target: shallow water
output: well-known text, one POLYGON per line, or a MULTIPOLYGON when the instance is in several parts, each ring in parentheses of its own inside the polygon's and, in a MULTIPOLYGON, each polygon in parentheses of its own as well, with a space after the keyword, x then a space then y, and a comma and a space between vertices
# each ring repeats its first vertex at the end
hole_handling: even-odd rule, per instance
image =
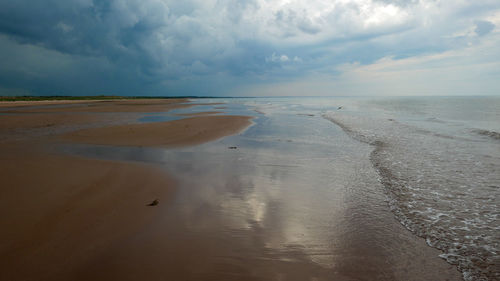
POLYGON ((500 98, 460 98, 383 98, 358 100, 353 103, 350 111, 332 111, 325 114, 326 118, 339 125, 354 138, 363 142, 372 144, 375 149, 371 154, 370 159, 380 175, 390 202, 391 208, 401 223, 414 233, 426 239, 429 245, 444 251, 441 256, 450 263, 458 266, 465 280, 500 280, 500 143, 498 137, 500 130, 500 98))
MULTIPOLYGON (((425 280, 456 280, 459 273, 437 256, 442 253, 427 246, 423 240, 404 228, 402 223, 416 234, 426 237, 429 244, 445 251, 443 257, 460 266, 467 278, 475 273, 449 257, 451 247, 442 247, 451 232, 464 238, 470 233, 451 228, 457 223, 446 219, 458 208, 464 208, 463 220, 469 222, 469 209, 474 207, 477 193, 452 196, 450 190, 456 183, 446 162, 435 162, 427 169, 427 156, 419 157, 432 150, 398 148, 393 151, 385 148, 389 142, 381 138, 380 134, 405 145, 432 147, 436 143, 425 138, 436 138, 445 142, 456 139, 430 134, 431 128, 418 128, 413 136, 407 131, 394 131, 394 122, 403 128, 415 128, 414 122, 426 122, 406 113, 396 113, 375 106, 370 100, 357 98, 320 99, 290 98, 253 99, 213 99, 214 103, 224 101, 226 114, 255 115, 254 125, 241 134, 198 146, 180 149, 164 149, 74 145, 61 146, 59 151, 92 157, 128 161, 152 162, 162 166, 179 181, 178 188, 159 224, 144 234, 145 241, 159 239, 163 243, 152 243, 156 248, 145 248, 161 257, 163 252, 179 258, 161 265, 167 273, 175 274, 181 269, 183 279, 192 280, 425 280), (421 213, 412 217, 409 211, 414 206, 421 213), (423 140, 413 137, 424 133, 423 140), (434 173, 446 167, 446 173, 434 173), (432 191, 423 190, 432 185, 432 191)), ((489 226, 499 226, 493 210, 499 197, 496 189, 478 201, 491 204, 478 211, 492 218, 489 226)), ((497 146, 490 138, 475 134, 476 149, 488 151, 497 146), (485 141, 493 147, 482 146, 485 141)), ((485 175, 484 183, 496 180, 498 159, 492 157, 487 170, 493 175, 485 175)), ((495 240, 498 230, 479 229, 476 233, 495 240)), ((443 144, 432 157, 446 157, 449 144, 443 144)), ((478 176, 466 166, 469 162, 463 162, 464 178, 478 176)), ((200 106, 176 111, 180 113, 199 112, 200 106)), ((496 264, 486 265, 486 274, 495 274, 496 264)), ((481 256, 482 259, 493 257, 493 263, 498 254, 481 256)), ((203 106, 202 110, 214 110, 209 106, 203 106)), ((467 227, 473 227, 474 219, 467 227)))

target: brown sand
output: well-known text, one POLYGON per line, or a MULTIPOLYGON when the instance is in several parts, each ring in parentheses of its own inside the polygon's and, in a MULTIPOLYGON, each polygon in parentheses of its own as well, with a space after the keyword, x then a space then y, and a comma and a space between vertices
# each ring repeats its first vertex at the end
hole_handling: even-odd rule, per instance
MULTIPOLYGON (((45 110, 52 112, 54 108, 43 108, 31 109, 40 113, 27 113, 29 105, 38 103, 25 103, 23 110, 11 115, 0 115, 0 170, 1 174, 0 197, 0 280, 84 280, 101 258, 125 245, 137 247, 150 243, 157 244, 162 240, 149 241, 141 239, 141 233, 157 224, 159 214, 165 213, 169 205, 169 194, 174 191, 174 181, 159 167, 146 164, 115 162, 61 155, 48 152, 47 147, 53 147, 55 138, 32 134, 32 130, 77 125, 83 123, 98 126, 107 125, 108 115, 101 112, 145 112, 183 107, 184 100, 146 101, 102 103, 83 103, 87 110, 91 109, 90 114, 75 114, 79 107, 61 107, 58 113, 41 113, 45 110), (27 132, 22 142, 12 137, 14 131, 23 130, 27 132), (158 206, 146 206, 156 199, 160 200, 158 206)), ((171 122, 115 126, 101 129, 90 129, 67 135, 63 139, 81 141, 91 137, 99 141, 129 145, 129 139, 135 145, 168 145, 176 146, 198 144, 239 132, 251 123, 249 117, 237 116, 214 116, 210 117, 198 117, 171 122), (124 143, 120 137, 128 137, 124 143), (156 130, 163 130, 158 136, 156 130), (130 134, 136 131, 142 135, 130 134)), ((132 260, 139 261, 144 259, 148 253, 138 252, 132 260)), ((142 276, 128 275, 135 280, 142 280, 142 276)), ((161 280, 168 280, 169 276, 155 276, 161 280)), ((147 265, 134 273, 147 270, 147 265)), ((105 272, 100 276, 107 276, 105 272)))
POLYGON ((86 103, 103 102, 106 100, 54 100, 52 101, 49 100, 45 101, 0 101, 0 108, 7 107, 18 107, 35 106, 56 105, 60 105, 77 104, 86 103))
POLYGON ((0 112, 15 113, 58 113, 69 112, 73 113, 78 112, 163 112, 178 108, 184 108, 193 106, 193 104, 188 104, 186 99, 134 99, 134 100, 100 101, 66 103, 58 103, 59 107, 33 107, 26 104, 22 107, 10 108, 4 105, 4 109, 0 112))
POLYGON ((25 143, 5 146, 1 149, 0 169, 2 173, 0 196, 1 203, 0 230, 0 280, 71 280, 66 276, 83 264, 88 262, 122 240, 133 235, 152 222, 158 210, 145 205, 155 199, 159 199, 161 204, 168 204, 168 195, 172 190, 174 183, 160 168, 142 164, 121 163, 47 154, 37 149, 29 149, 37 144, 25 143))
MULTIPOLYGON (((398 224, 393 227, 397 241, 389 240, 378 231, 372 224, 362 225, 355 221, 347 221, 337 226, 340 232, 349 229, 349 225, 359 227, 358 235, 350 235, 332 243, 344 244, 345 250, 340 246, 335 270, 328 269, 315 262, 300 248, 290 248, 276 251, 269 247, 270 229, 279 233, 281 220, 279 216, 266 222, 277 227, 262 228, 259 223, 251 222, 251 228, 231 229, 230 234, 222 232, 227 223, 213 213, 223 205, 214 194, 232 192, 235 198, 242 197, 248 182, 236 178, 252 175, 249 170, 238 171, 232 163, 221 161, 220 174, 214 173, 213 163, 208 160, 207 165, 183 167, 194 180, 186 183, 176 183, 160 168, 152 165, 106 161, 47 153, 46 146, 54 145, 54 138, 32 136, 30 141, 0 143, 0 213, 0 280, 298 280, 460 280, 458 272, 437 257, 437 250, 427 247, 424 241, 411 235, 398 224), (406 253, 405 248, 417 247, 421 252, 413 261, 404 256, 397 260, 389 254, 384 255, 384 247, 396 243, 402 247, 400 253, 406 253), (172 209, 171 194, 182 191, 196 198, 200 196, 200 202, 189 200, 178 202, 177 209, 172 209), (146 206, 155 199, 159 199, 159 206, 146 206), (374 275, 382 270, 388 270, 387 276, 374 275), (381 245, 371 245, 373 241, 385 242, 381 245), (212 172, 198 174, 200 170, 212 172), (234 180, 227 182, 228 175, 234 180)), ((77 122, 89 122, 108 127, 79 130, 60 137, 66 141, 119 145, 178 146, 196 144, 239 132, 251 123, 249 117, 237 116, 208 116, 158 123, 108 126, 106 115, 97 110, 91 114, 71 114, 67 112, 40 114, 26 113, 3 119, 4 124, 0 134, 8 134, 9 129, 43 128, 44 124, 53 123, 48 127, 69 126, 77 122)), ((141 112, 147 105, 127 104, 136 108, 132 112, 141 112)), ((281 183, 287 183, 285 174, 278 173, 281 183)), ((231 211, 239 215, 241 205, 236 205, 231 211)), ((290 173, 289 186, 298 180, 290 173)), ((301 215, 292 211, 287 217, 301 215)), ((388 218, 393 221, 392 214, 388 213, 388 218)))
MULTIPOLYGON (((0 136, 7 137, 11 134, 13 130, 17 131, 29 129, 49 128, 64 126, 72 126, 86 124, 96 124, 96 126, 104 126, 111 120, 116 121, 117 116, 122 120, 130 122, 131 120, 120 113, 161 112, 166 112, 173 109, 189 107, 193 104, 187 104, 187 99, 140 99, 138 100, 98 101, 53 101, 41 102, 37 101, 29 102, 0 102, 0 113, 9 113, 0 116, 0 136), (56 103, 59 107, 50 107, 56 103), (17 106, 12 107, 11 104, 17 104, 17 106)), ((138 116, 130 114, 127 117, 138 118, 138 116)))
POLYGON ((251 124, 251 117, 245 116, 204 116, 200 117, 194 117, 173 121, 142 124, 136 124, 86 129, 74 132, 61 136, 62 140, 92 144, 118 145, 125 146, 151 146, 174 147, 189 145, 194 145, 215 140, 224 136, 237 133, 251 124))
POLYGON ((46 113, 36 113, 32 114, 20 114, 4 115, 0 117, 0 133, 4 132, 4 130, 23 129, 28 129, 50 127, 57 126, 76 125, 94 122, 98 122, 102 116, 87 114, 80 114, 62 113, 58 114, 46 113))
MULTIPOLYGON (((25 102, 0 102, 0 113, 7 113, 0 116, 0 141, 25 139, 31 135, 36 134, 39 136, 44 135, 54 135, 90 127, 102 127, 111 125, 136 123, 141 113, 152 112, 167 112, 172 109, 185 108, 197 105, 198 104, 187 103, 188 99, 135 99, 131 100, 95 101, 41 101, 25 102)), ((198 116, 214 114, 214 112, 201 112, 192 115, 193 116, 198 116)), ((184 116, 191 116, 190 114, 184 116)))

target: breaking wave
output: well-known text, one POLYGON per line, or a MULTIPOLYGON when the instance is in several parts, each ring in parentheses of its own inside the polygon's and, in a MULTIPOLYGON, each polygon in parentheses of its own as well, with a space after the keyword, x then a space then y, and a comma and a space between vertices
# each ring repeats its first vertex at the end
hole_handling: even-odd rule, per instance
POLYGON ((486 130, 480 129, 474 129, 473 132, 479 135, 486 136, 496 140, 500 140, 500 133, 493 131, 486 130))
MULTIPOLYGON (((324 117, 339 126, 349 135, 355 139, 375 146, 369 158, 378 173, 386 192, 391 210, 402 224, 415 234, 425 239, 429 245, 443 251, 441 257, 457 267, 462 273, 465 280, 500 280, 500 151, 496 142, 486 143, 467 140, 468 138, 454 137, 398 122, 394 120, 363 117, 335 112, 327 112, 324 117)), ((497 139, 499 133, 486 131, 481 134, 497 139)))

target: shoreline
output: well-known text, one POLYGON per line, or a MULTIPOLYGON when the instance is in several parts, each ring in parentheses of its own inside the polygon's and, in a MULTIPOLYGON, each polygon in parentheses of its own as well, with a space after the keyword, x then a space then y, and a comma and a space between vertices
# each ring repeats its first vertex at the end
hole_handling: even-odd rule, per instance
MULTIPOLYGON (((22 141, 9 136, 0 138, 0 168, 7 173, 3 180, 9 187, 0 190, 0 211, 11 216, 0 218, 0 228, 9 230, 0 235, 0 261, 7 269, 0 273, 0 279, 73 280, 203 279, 208 280, 246 279, 265 280, 282 277, 288 280, 437 280, 461 280, 458 271, 437 256, 437 251, 399 225, 385 205, 376 180, 375 170, 357 170, 370 163, 362 152, 369 149, 331 130, 330 124, 297 114, 268 116, 254 122, 266 125, 264 133, 251 130, 245 137, 210 143, 196 149, 175 149, 161 154, 161 148, 185 147, 240 133, 252 124, 251 117, 182 112, 186 118, 167 122, 138 123, 137 118, 162 101, 151 103, 118 103, 109 108, 110 102, 86 107, 86 111, 71 113, 71 106, 58 108, 59 112, 50 112, 49 108, 23 108, 22 111, 48 111, 7 114, 2 116, 35 116, 21 124, 27 126, 22 141), (56 149, 60 145, 91 144, 88 152, 67 155, 56 149), (62 121, 46 128, 40 116, 57 116, 62 121), (335 139, 335 143, 316 142, 319 138, 335 139), (131 111, 115 113, 109 109, 121 110, 125 106, 131 111), (34 133, 49 130, 54 131, 41 136, 34 133), (155 200, 160 200, 157 206, 147 206, 155 200), (281 142, 285 137, 294 141, 281 142), (66 132, 59 127, 71 127, 66 132), (232 146, 243 149, 228 150, 232 146), (121 158, 113 158, 118 152, 121 158)), ((11 129, 24 130, 4 124, 0 129, 0 135, 13 134, 11 129)), ((184 105, 179 101, 168 106, 184 105)))

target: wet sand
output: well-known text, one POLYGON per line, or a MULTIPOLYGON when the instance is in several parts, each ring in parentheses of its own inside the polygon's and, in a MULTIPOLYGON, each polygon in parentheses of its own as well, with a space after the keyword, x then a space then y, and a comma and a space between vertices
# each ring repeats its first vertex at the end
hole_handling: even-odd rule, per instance
POLYGON ((139 124, 132 122, 143 105, 134 105, 135 109, 121 116, 112 111, 78 112, 23 113, 18 115, 74 116, 75 120, 92 124, 87 129, 77 125, 70 131, 56 130, 60 126, 71 126, 71 121, 51 126, 53 133, 39 136, 31 133, 43 129, 36 117, 24 123, 26 131, 23 141, 10 137, 10 129, 23 130, 12 124, 0 129, 0 166, 2 181, 0 192, 0 228, 9 230, 0 233, 0 280, 344 280, 461 280, 458 270, 438 257, 439 251, 427 246, 424 240, 414 236, 400 225, 388 209, 374 170, 368 169, 370 148, 354 142, 340 130, 332 131, 331 123, 316 116, 266 114, 241 136, 219 138, 241 132, 252 122, 247 116, 197 116, 175 121, 139 124), (111 116, 123 118, 120 124, 109 124, 111 116), (146 206, 156 199, 160 199, 158 206, 146 206), (328 136, 328 143, 320 141, 328 136), (204 143, 195 147, 186 146, 204 143))
POLYGON ((84 264, 90 262, 106 252, 111 247, 122 244, 123 240, 135 235, 153 222, 158 210, 145 205, 158 198, 161 204, 167 204, 170 195, 176 183, 161 168, 143 164, 114 162, 50 154, 46 153, 35 143, 20 143, 1 148, 0 169, 2 173, 0 196, 0 211, 2 215, 0 219, 0 262, 0 280, 70 280, 75 271, 84 264))
MULTIPOLYGON (((178 188, 166 211, 160 214, 156 222, 128 242, 114 248, 80 270, 78 280, 131 280, 141 279, 161 280, 163 276, 175 280, 424 280, 461 280, 459 271, 438 257, 439 251, 427 246, 424 240, 413 235, 397 222, 385 203, 375 171, 371 169, 364 170, 363 166, 371 166, 367 156, 371 148, 352 142, 347 136, 331 135, 337 144, 332 148, 329 144, 303 142, 299 137, 314 138, 315 120, 309 117, 292 116, 292 121, 266 119, 249 128, 243 136, 230 137, 193 148, 170 150, 139 148, 114 147, 111 151, 103 147, 84 147, 72 151, 76 154, 91 157, 152 162, 162 166, 178 179, 178 188), (265 135, 281 136, 280 128, 284 129, 293 142, 263 140, 265 135), (238 149, 230 150, 228 145, 236 145, 238 149), (253 143, 254 132, 257 142, 253 143)), ((332 125, 323 119, 324 129, 332 125)))
POLYGON ((102 112, 165 112, 173 109, 184 108, 193 106, 193 104, 188 104, 188 99, 132 99, 128 100, 99 100, 87 102, 70 101, 66 103, 60 101, 46 102, 33 102, 32 106, 29 106, 29 102, 0 102, 0 112, 7 113, 56 113, 69 112, 73 113, 86 112, 91 112, 95 113, 102 112), (46 106, 38 106, 41 103, 46 106), (9 108, 12 104, 15 108, 9 108))
MULTIPOLYGON (((251 123, 248 117, 236 116, 225 116, 217 119, 191 118, 182 122, 109 126, 110 120, 116 117, 101 113, 114 113, 127 112, 131 114, 125 121, 133 120, 138 112, 154 112, 192 106, 185 104, 186 100, 133 100, 135 101, 91 102, 65 103, 60 101, 53 103, 28 102, 18 103, 14 109, 11 104, 0 103, 1 107, 10 114, 0 115, 0 169, 1 173, 0 204, 0 280, 85 280, 90 266, 113 250, 137 243, 137 247, 161 241, 149 241, 138 238, 146 230, 158 224, 158 216, 168 207, 171 194, 175 192, 176 181, 160 166, 134 162, 110 161, 66 155, 56 152, 62 127, 78 132, 82 130, 79 125, 84 124, 90 125, 95 129, 88 129, 96 139, 101 138, 113 142, 124 136, 138 145, 155 144, 159 136, 163 141, 171 133, 175 134, 175 139, 166 142, 170 145, 181 146, 197 144, 209 141, 239 132, 251 123), (109 130, 116 134, 115 138, 99 135, 109 130), (159 200, 158 206, 147 206, 154 200, 159 200), (52 133, 38 134, 40 130, 45 131, 50 129, 52 133), (139 138, 129 130, 144 134, 139 138), (162 134, 154 134, 157 129, 162 129, 162 134), (23 138, 19 139, 19 132, 23 132, 23 138), (56 104, 61 107, 47 107, 56 104), (103 131, 97 128, 107 126, 103 131)), ((140 252, 133 260, 143 260, 148 253, 140 252)), ((134 280, 141 280, 141 276, 134 276, 134 280)), ((105 280, 103 277, 92 280, 105 280)))
POLYGON ((176 147, 190 145, 194 145, 218 139, 224 136, 234 134, 251 125, 251 117, 243 116, 201 116, 166 122, 159 122, 143 124, 135 124, 87 129, 81 130, 64 135, 60 137, 62 140, 76 142, 91 144, 115 145, 130 146, 151 146, 176 147))
POLYGON ((99 115, 62 113, 58 114, 44 113, 35 113, 33 114, 24 114, 6 115, 2 115, 0 119, 0 131, 4 132, 8 130, 18 130, 62 126, 71 126, 83 124, 95 123, 101 120, 99 115))
POLYGON ((97 102, 102 102, 106 100, 47 100, 45 101, 0 101, 0 108, 11 107, 31 107, 35 106, 54 105, 62 105, 77 104, 81 104, 85 103, 85 104, 97 102))
POLYGON ((0 102, 0 141, 16 138, 30 138, 35 134, 40 135, 59 134, 65 131, 72 131, 88 127, 101 127, 107 125, 124 123, 127 124, 136 122, 140 113, 155 112, 166 112, 175 109, 192 107, 194 104, 189 104, 187 99, 136 99, 132 100, 117 100, 109 101, 103 100, 81 101, 39 101, 27 102, 23 101, 9 102, 0 102))
POLYGON ((205 112, 201 112, 187 113, 183 113, 175 114, 178 116, 199 116, 210 115, 221 114, 225 112, 217 111, 207 111, 205 112))

